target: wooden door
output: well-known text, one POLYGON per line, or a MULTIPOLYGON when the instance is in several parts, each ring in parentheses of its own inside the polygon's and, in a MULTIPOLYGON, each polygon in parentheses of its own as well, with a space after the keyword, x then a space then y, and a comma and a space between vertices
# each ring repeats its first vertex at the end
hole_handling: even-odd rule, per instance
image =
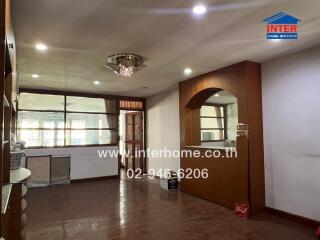
POLYGON ((137 154, 143 150, 143 141, 142 116, 142 112, 130 112, 125 114, 125 145, 126 155, 125 168, 126 170, 131 169, 135 171, 139 169, 140 169, 142 174, 142 172, 144 168, 144 158, 143 154, 137 154))

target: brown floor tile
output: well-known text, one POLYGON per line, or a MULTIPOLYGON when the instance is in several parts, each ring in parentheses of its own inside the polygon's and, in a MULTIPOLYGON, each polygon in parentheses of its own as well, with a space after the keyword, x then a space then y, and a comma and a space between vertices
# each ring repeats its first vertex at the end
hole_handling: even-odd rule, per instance
POLYGON ((264 214, 245 221, 234 216, 233 211, 204 200, 179 192, 171 192, 160 189, 158 180, 145 178, 138 180, 123 180, 113 179, 100 181, 77 183, 54 187, 31 189, 28 195, 28 209, 27 240, 97 240, 118 239, 161 240, 168 239, 201 240, 297 240, 315 240, 313 229, 270 215, 264 214))

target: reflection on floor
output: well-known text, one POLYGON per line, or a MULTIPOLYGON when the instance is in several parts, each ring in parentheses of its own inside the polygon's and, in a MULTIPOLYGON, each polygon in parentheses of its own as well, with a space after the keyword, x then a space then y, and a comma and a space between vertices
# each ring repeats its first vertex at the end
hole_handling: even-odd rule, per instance
POLYGON ((315 240, 312 229, 280 218, 265 214, 248 220, 243 220, 235 217, 232 211, 214 204, 186 194, 160 190, 158 180, 148 178, 137 180, 122 180, 114 179, 99 181, 79 183, 68 185, 30 190, 28 197, 28 211, 27 240, 60 240, 64 239, 73 240, 140 239, 145 240, 187 239, 244 240, 315 240))

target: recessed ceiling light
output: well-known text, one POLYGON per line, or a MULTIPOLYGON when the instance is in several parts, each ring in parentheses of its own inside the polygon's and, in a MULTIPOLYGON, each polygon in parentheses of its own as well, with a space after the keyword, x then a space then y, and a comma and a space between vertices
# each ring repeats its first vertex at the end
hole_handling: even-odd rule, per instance
POLYGON ((203 5, 198 5, 194 6, 192 10, 194 14, 198 15, 202 15, 206 13, 207 12, 207 8, 203 5))
POLYGON ((31 75, 33 79, 34 77, 35 79, 40 77, 39 76, 38 74, 33 74, 31 75))
POLYGON ((190 75, 192 73, 192 69, 190 68, 185 68, 184 71, 185 76, 186 75, 190 75))
POLYGON ((100 85, 100 81, 94 81, 95 86, 96 85, 100 85))
POLYGON ((35 46, 36 49, 40 51, 44 51, 47 50, 48 47, 44 44, 42 43, 37 43, 35 46))

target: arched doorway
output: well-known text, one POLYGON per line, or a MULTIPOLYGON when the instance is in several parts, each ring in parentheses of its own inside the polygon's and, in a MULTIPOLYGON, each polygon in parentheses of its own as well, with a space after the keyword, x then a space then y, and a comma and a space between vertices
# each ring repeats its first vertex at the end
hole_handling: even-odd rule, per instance
MULTIPOLYGON (((197 158, 193 157, 181 157, 181 167, 184 169, 208 169, 209 177, 206 179, 182 179, 181 188, 183 191, 234 209, 234 203, 242 203, 249 202, 251 206, 251 210, 252 214, 257 214, 264 211, 264 203, 265 199, 264 186, 264 164, 263 155, 261 87, 260 64, 246 61, 231 66, 208 73, 180 83, 179 85, 180 99, 180 127, 181 149, 185 150, 199 151, 203 154, 208 150, 215 150, 221 153, 218 157, 214 156, 197 158), (237 122, 234 118, 232 123, 243 123, 240 127, 249 126, 249 133, 235 137, 235 125, 230 131, 230 137, 233 136, 233 139, 229 139, 228 133, 225 128, 229 124, 216 121, 214 122, 201 119, 201 107, 213 96, 220 93, 227 92, 237 99, 237 109, 232 111, 237 111, 237 122), (226 157, 225 147, 234 147, 237 153, 236 156, 226 157), (207 124, 207 129, 202 126, 207 124), (203 143, 209 141, 209 145, 203 143)), ((225 112, 220 114, 220 116, 212 114, 208 117, 223 117, 228 114, 225 112)), ((215 111, 221 110, 221 107, 214 107, 215 111)))

